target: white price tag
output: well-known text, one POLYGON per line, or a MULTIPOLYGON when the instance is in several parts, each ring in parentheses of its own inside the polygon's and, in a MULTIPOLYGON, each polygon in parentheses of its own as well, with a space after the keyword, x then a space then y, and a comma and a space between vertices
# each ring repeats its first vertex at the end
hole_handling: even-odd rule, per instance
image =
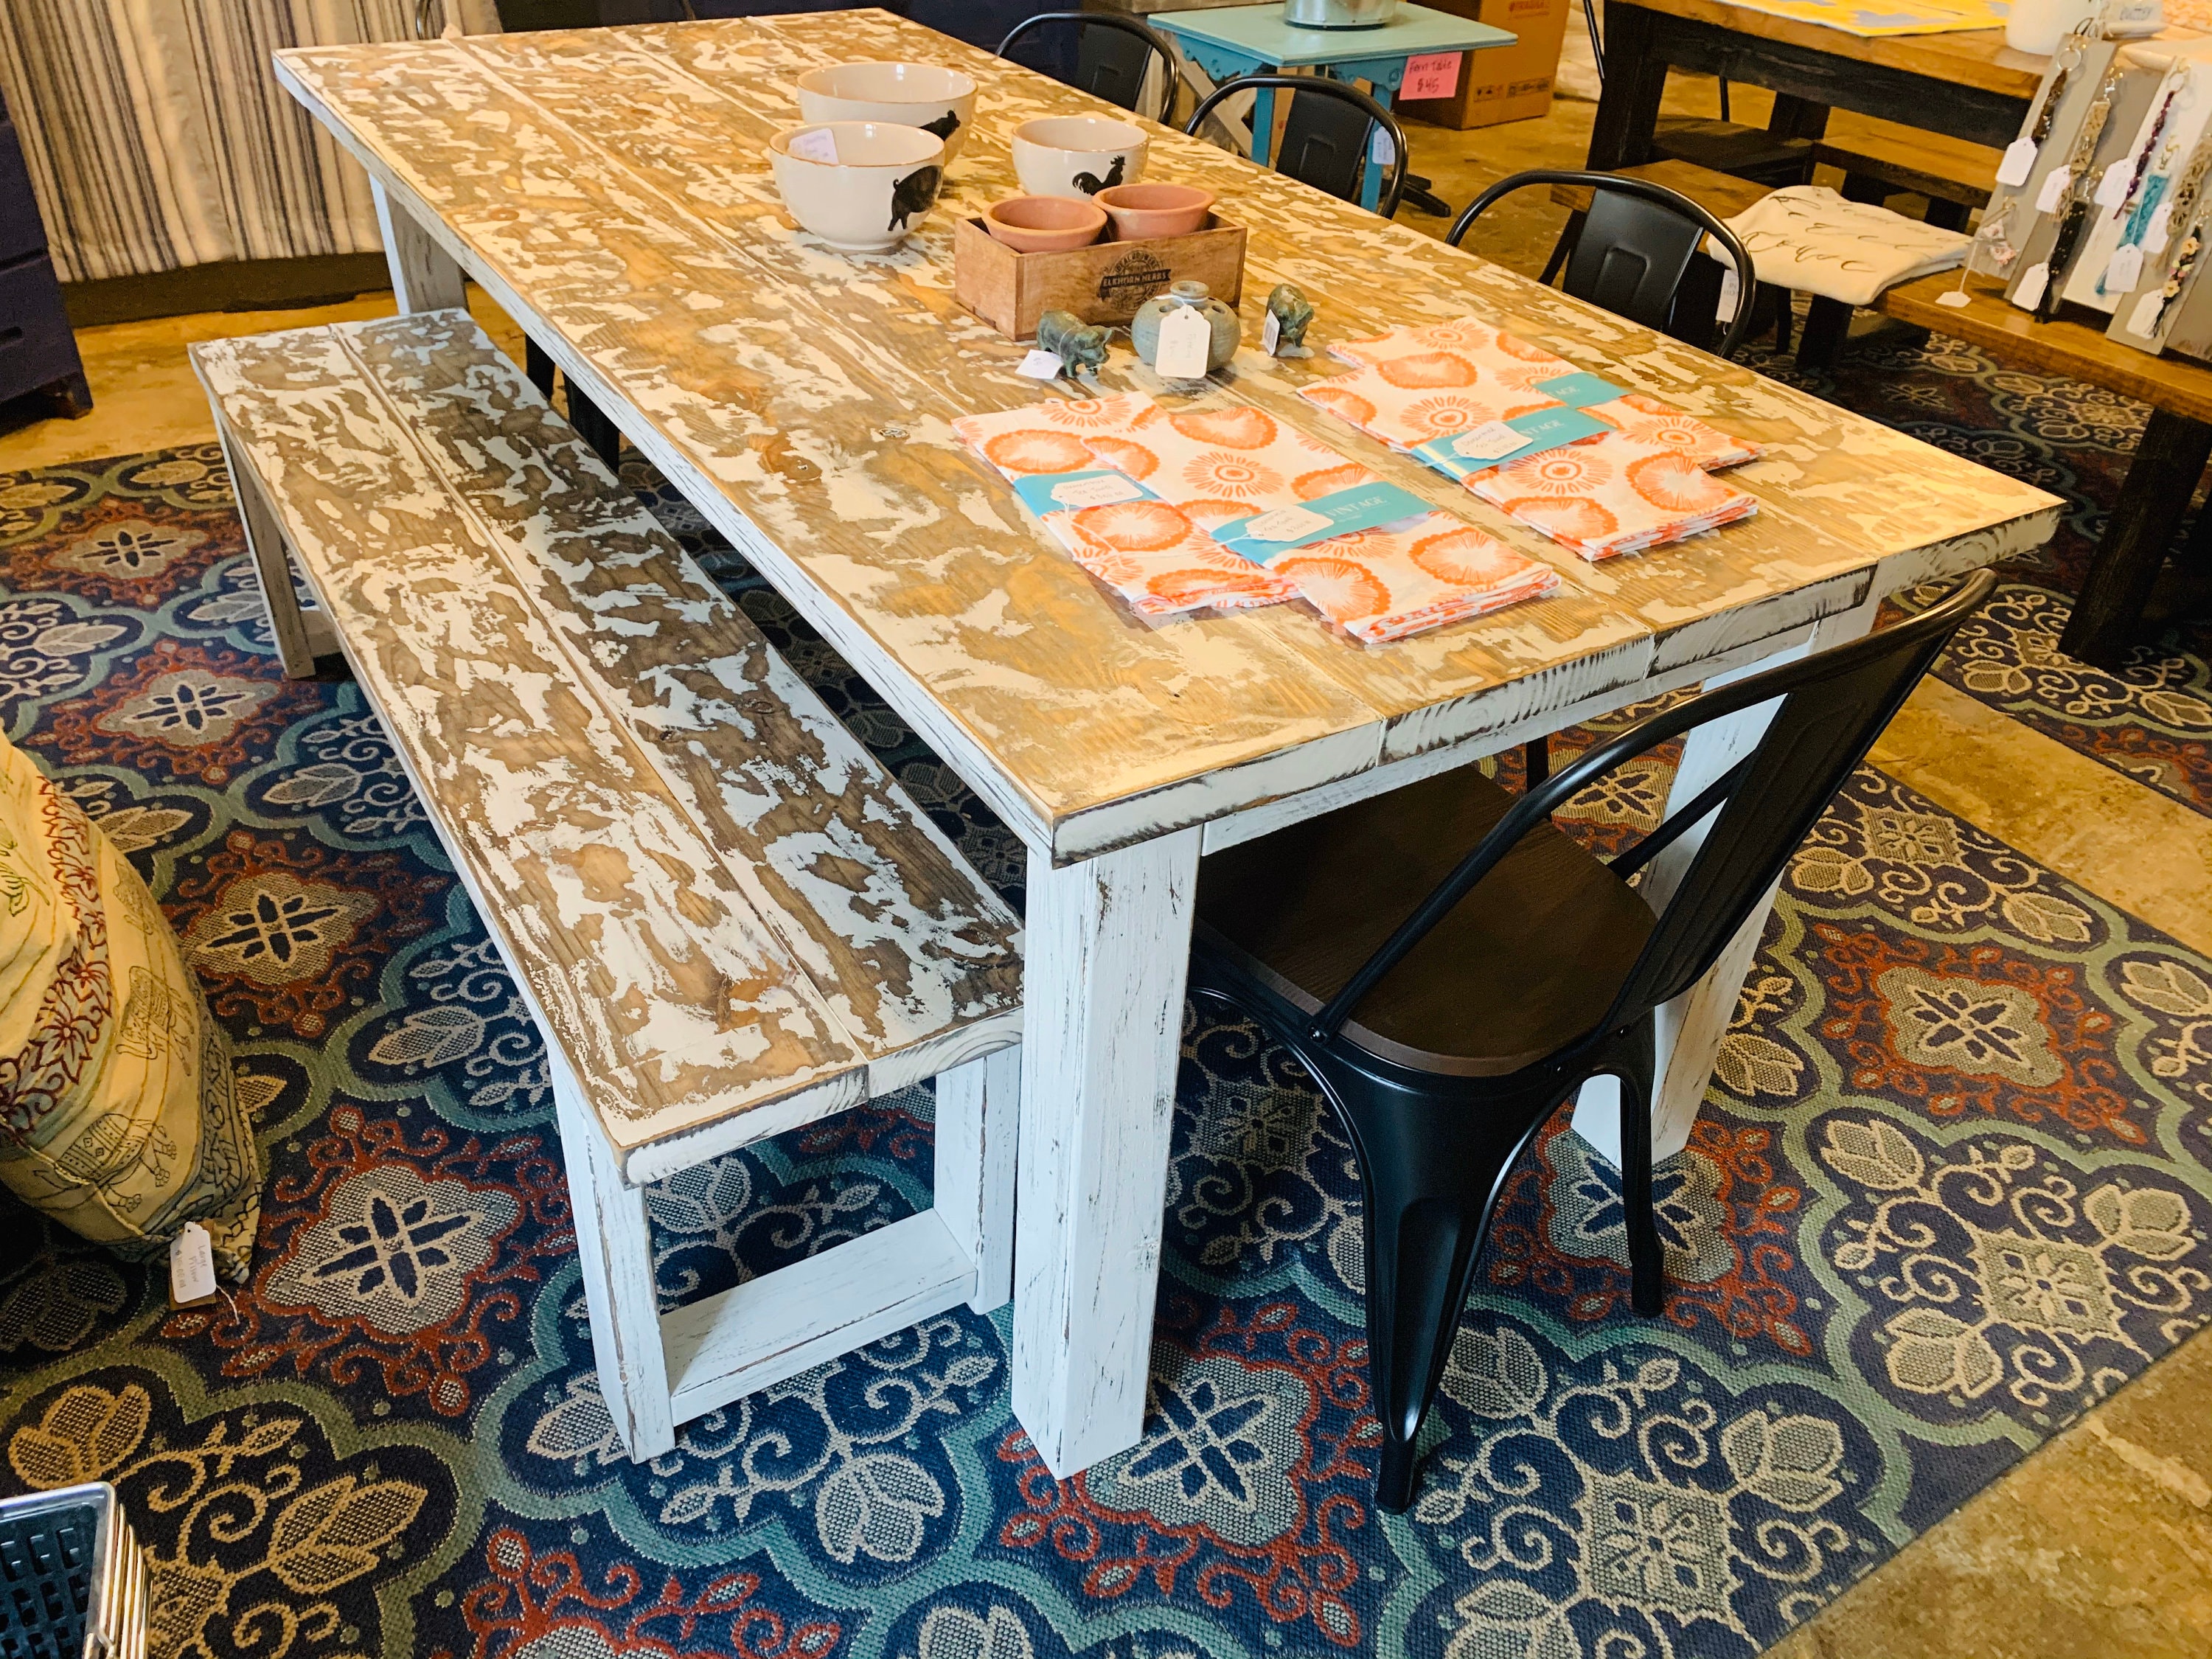
POLYGON ((173 1304, 183 1307, 214 1296, 217 1289, 210 1237, 202 1224, 190 1221, 170 1243, 169 1258, 171 1281, 170 1293, 173 1304))
POLYGON ((2035 143, 2023 136, 2007 148, 1996 176, 1996 181, 1999 185, 2015 189, 2026 183, 2030 174, 2038 151, 2035 143))
POLYGON ((2022 309, 2033 310, 2041 301, 2047 286, 2050 272, 2047 262, 2040 262, 2025 270, 2011 299, 2013 304, 2022 309))
POLYGON ((2055 169, 2046 176, 2037 198, 2036 210, 2039 214, 2046 214, 2056 210, 2064 199, 2072 184, 2071 169, 2063 166, 2055 169))
POLYGON ((2124 294, 2133 290, 2141 279, 2143 262, 2142 249, 2130 243, 2116 250, 2107 265, 2100 284, 2103 292, 2114 295, 2124 294))
POLYGON ((1056 354, 1039 349, 1034 349, 1028 352, 1015 371, 1018 375, 1041 380, 1052 380, 1060 377, 1064 368, 1062 359, 1056 354))
POLYGON ((1736 310, 1740 284, 1736 272, 1732 266, 1723 269, 1716 313, 1716 319, 1732 319, 1736 310))
POLYGON ((1334 521, 1325 515, 1304 506, 1288 506, 1250 519, 1240 533, 1244 538, 1264 542, 1288 542, 1331 529, 1334 521))
POLYGON ((1395 149, 1388 129, 1377 125, 1374 129, 1370 144, 1370 159, 1377 167, 1388 167, 1395 157, 1395 149))
POLYGON ((1078 508, 1109 505, 1141 498, 1144 493, 1135 482, 1123 476, 1101 476, 1067 482, 1054 486, 1050 491, 1051 500, 1065 507, 1078 508))
POLYGON ((1153 368, 1164 379, 1192 380, 1205 378, 1212 332, 1208 317, 1194 307, 1177 305, 1161 318, 1153 368))
POLYGON ((1281 321, 1279 314, 1271 309, 1265 313, 1262 326, 1262 347, 1265 353, 1271 356, 1275 354, 1280 341, 1281 321))
POLYGON ((1961 290, 1954 290, 1938 296, 1936 303, 1952 308, 1965 308, 1972 303, 1971 295, 1961 290))
POLYGON ((790 141, 787 147, 788 153, 794 156, 823 163, 836 164, 838 159, 835 134, 825 126, 804 132, 790 141))
POLYGON ((1503 422, 1493 420, 1481 424, 1455 437, 1451 445, 1452 453, 1463 458, 1480 460, 1493 459, 1522 447, 1529 441, 1526 435, 1503 422))
POLYGON ((2110 209, 2118 207, 2125 200, 2132 174, 2132 161, 2124 157, 2109 165, 2100 178, 2094 194, 2094 203, 2100 208, 2110 209))
POLYGON ((2154 290, 2140 298, 2132 311, 2127 326, 2129 332, 2139 337, 2150 338, 2155 334, 2165 299, 2162 290, 2154 290))
POLYGON ((2169 240, 2172 213, 2172 203, 2161 203, 2153 212, 2141 240, 2141 245, 2147 254, 2154 256, 2163 252, 2169 240))

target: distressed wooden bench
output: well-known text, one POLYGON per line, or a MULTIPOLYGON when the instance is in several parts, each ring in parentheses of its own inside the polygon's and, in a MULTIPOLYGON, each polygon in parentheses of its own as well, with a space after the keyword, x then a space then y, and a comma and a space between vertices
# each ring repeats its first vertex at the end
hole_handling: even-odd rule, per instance
POLYGON ((439 312, 195 346, 288 669, 313 668, 286 556, 297 562, 545 1038, 602 1391, 634 1459, 666 1452, 682 1422, 962 1302, 984 1311, 1008 1299, 1021 1005, 1018 923, 939 832, 463 312, 439 312), (647 1202, 647 1185, 758 1140, 933 1077, 937 1079, 935 1206, 703 1300, 660 1312, 647 1202))

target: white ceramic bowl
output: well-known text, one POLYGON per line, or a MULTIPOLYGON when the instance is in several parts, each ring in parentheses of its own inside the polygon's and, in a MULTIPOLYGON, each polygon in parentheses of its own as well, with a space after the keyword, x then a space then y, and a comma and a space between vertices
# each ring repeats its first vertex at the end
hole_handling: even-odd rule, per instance
POLYGON ((935 204, 942 183, 944 143, 936 135, 909 125, 873 122, 807 124, 778 131, 770 140, 771 167, 784 204, 800 225, 834 247, 848 252, 885 252, 904 240, 935 204))
POLYGON ((1134 125, 1100 117, 1059 117, 1030 119, 1015 129, 1012 147, 1017 174, 1024 194, 1088 198, 1112 185, 1135 182, 1142 178, 1148 149, 1146 132, 1134 125))
POLYGON ((976 100, 976 83, 964 73, 939 65, 902 62, 858 62, 813 69, 800 76, 796 85, 801 120, 809 123, 868 121, 918 126, 942 138, 945 147, 945 163, 949 166, 964 145, 976 100))

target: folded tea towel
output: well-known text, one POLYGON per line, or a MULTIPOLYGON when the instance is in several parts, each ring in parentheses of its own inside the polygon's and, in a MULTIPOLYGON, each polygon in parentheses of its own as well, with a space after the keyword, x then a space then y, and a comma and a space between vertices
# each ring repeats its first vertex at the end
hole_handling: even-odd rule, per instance
MULTIPOLYGON (((1370 338, 1331 344, 1331 355, 1359 366, 1354 373, 1302 387, 1301 396, 1393 447, 1408 450, 1430 441, 1560 405, 1544 386, 1578 373, 1572 363, 1470 318, 1450 323, 1396 329, 1370 338)), ((1709 469, 1734 465, 1759 456, 1761 447, 1730 435, 1644 394, 1628 392, 1617 398, 1582 405, 1587 414, 1636 435, 1662 436, 1709 469)))
POLYGON ((1252 406, 1222 399, 1170 412, 1135 394, 959 419, 954 429, 1008 477, 1105 467, 1140 483, 1157 499, 1047 515, 1046 522, 1083 563, 1130 598, 1134 585, 1151 600, 1192 599, 1179 609, 1219 602, 1194 596, 1211 590, 1201 572, 1250 605, 1297 593, 1359 640, 1383 643, 1552 592, 1558 574, 1466 523, 1437 512, 1289 550, 1262 565, 1249 562, 1204 535, 1229 523, 1375 483, 1377 476, 1252 406), (1168 514, 1194 532, 1218 556, 1197 564, 1187 537, 1173 542, 1177 568, 1123 575, 1115 558, 1146 555, 1171 538, 1168 514))
POLYGON ((1954 268, 1963 263, 1972 239, 1963 234, 1938 228, 1869 204, 1851 203, 1826 186, 1800 185, 1778 189, 1727 222, 1751 254, 1759 282, 1836 299, 1856 307, 1869 305, 1887 288, 1920 276, 1954 268))
POLYGON ((1755 514, 1758 498, 1711 477, 1680 448, 1663 441, 1607 433, 1527 457, 1465 481, 1472 492, 1587 560, 1595 561, 1671 543, 1755 514))

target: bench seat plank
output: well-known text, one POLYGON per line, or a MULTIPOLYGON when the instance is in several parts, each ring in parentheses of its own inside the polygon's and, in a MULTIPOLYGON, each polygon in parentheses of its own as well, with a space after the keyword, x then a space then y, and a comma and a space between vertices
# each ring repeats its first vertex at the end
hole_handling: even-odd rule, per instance
POLYGON ((561 1048, 617 1154, 769 1102, 805 1094, 810 1118, 862 1099, 866 1062, 779 939, 758 920, 646 751, 601 706, 576 690, 573 672, 536 606, 516 588, 329 329, 202 344, 194 354, 234 453, 248 455, 322 604, 336 618, 358 679, 392 737, 486 922, 501 944, 550 1043, 561 1048))
POLYGON ((463 311, 345 325, 337 331, 453 493, 477 519, 568 651, 580 680, 653 755, 665 781, 714 847, 760 916, 774 927, 870 1064, 869 1094, 879 1097, 1018 1036, 1021 1000, 1018 920, 680 545, 614 477, 463 311))

